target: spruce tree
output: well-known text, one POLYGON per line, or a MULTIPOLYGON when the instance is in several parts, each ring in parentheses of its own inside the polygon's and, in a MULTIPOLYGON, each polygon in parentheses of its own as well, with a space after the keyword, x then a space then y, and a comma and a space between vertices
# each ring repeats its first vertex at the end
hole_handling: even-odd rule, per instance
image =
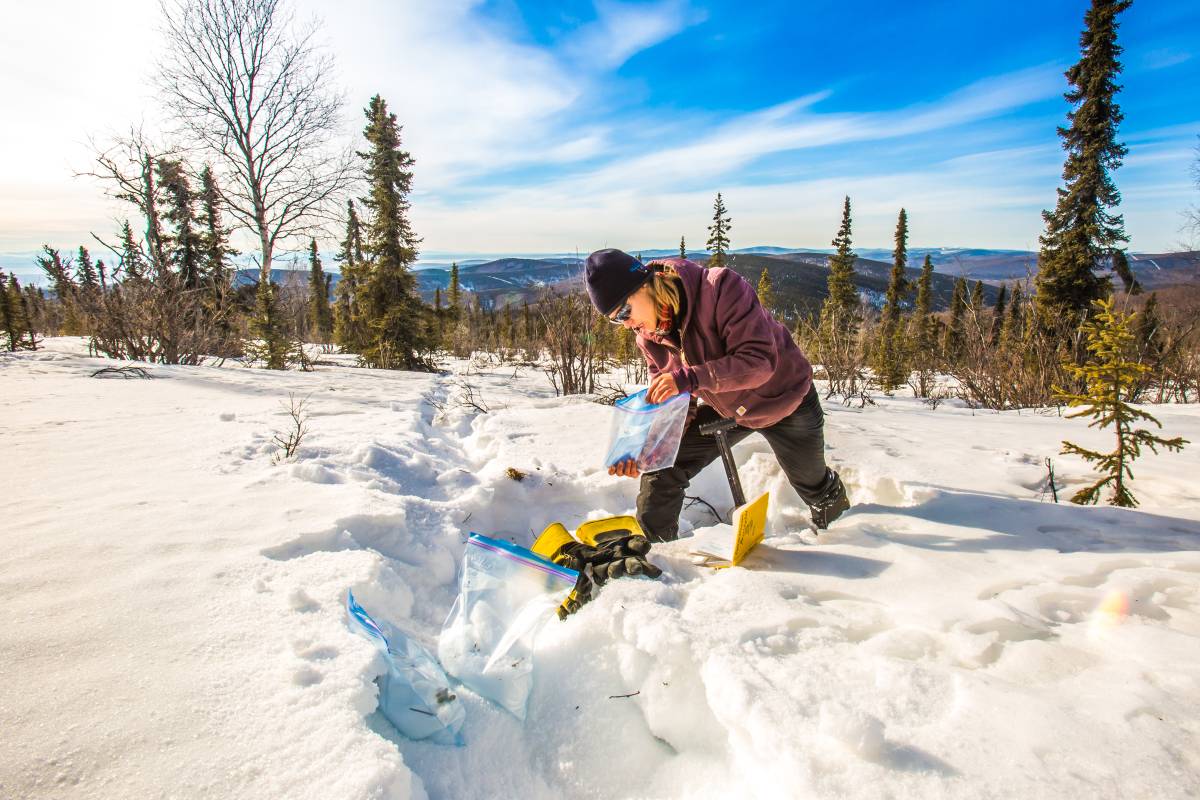
POLYGON ((453 316, 457 317, 461 303, 461 295, 459 273, 459 269, 457 263, 453 262, 451 268, 449 280, 448 297, 448 305, 453 316))
POLYGON ((895 245, 893 253, 893 267, 891 271, 882 316, 882 324, 886 327, 894 327, 900 312, 900 302, 908 290, 908 282, 905 276, 905 272, 907 261, 907 222, 906 211, 902 208, 899 213, 894 239, 895 245))
POLYGON ((229 244, 231 232, 223 226, 221 211, 221 197, 216 178, 209 166, 205 165, 200 174, 201 187, 200 210, 197 219, 199 229, 200 265, 201 272, 211 288, 210 311, 221 317, 223 326, 227 327, 226 313, 232 295, 232 258, 239 253, 229 244))
POLYGON ((710 234, 706 246, 711 255, 706 265, 709 269, 727 266, 727 257, 730 245, 729 233, 732 220, 728 215, 720 192, 718 192, 714 202, 713 223, 707 228, 710 234))
POLYGON ((195 198, 181 160, 159 159, 156 165, 159 185, 162 191, 163 212, 162 217, 172 226, 172 230, 163 234, 164 255, 182 281, 183 286, 188 290, 200 287, 201 271, 202 243, 195 213, 195 198))
POLYGON ((16 275, 9 275, 6 290, 3 280, 0 280, 0 294, 4 295, 6 302, 10 309, 10 344, 12 349, 20 349, 37 350, 37 345, 32 310, 28 297, 28 292, 23 290, 16 275))
POLYGON ((680 257, 686 259, 686 248, 685 237, 681 235, 680 244, 680 257))
POLYGON ((914 338, 917 351, 923 354, 928 354, 933 350, 933 344, 932 289, 933 267, 930 255, 926 254, 917 284, 917 292, 913 314, 914 338))
POLYGON ((1016 282, 1013 288, 1011 298, 1008 305, 1008 311, 1001 330, 1001 346, 1011 346, 1022 338, 1024 326, 1024 301, 1022 285, 1016 282))
POLYGON ((80 245, 76 262, 76 274, 79 287, 83 292, 95 292, 99 287, 98 274, 86 247, 80 245))
POLYGON ((329 282, 322 266, 315 238, 311 240, 309 256, 310 264, 309 287, 310 291, 309 306, 309 320, 312 332, 316 342, 324 344, 330 342, 333 325, 332 312, 328 298, 329 282))
POLYGON ((1114 97, 1121 87, 1114 80, 1121 70, 1116 16, 1130 6, 1132 0, 1092 0, 1080 41, 1082 58, 1065 73, 1071 88, 1064 95, 1073 108, 1068 114, 1069 126, 1057 128, 1067 155, 1062 175, 1065 186, 1058 189, 1056 209, 1043 212, 1046 228, 1041 238, 1036 298, 1042 320, 1048 324, 1061 319, 1080 319, 1086 314, 1094 301, 1108 295, 1111 282, 1095 273, 1101 261, 1128 240, 1121 215, 1109 213, 1119 205, 1120 195, 1109 174, 1120 166, 1128 148, 1116 140, 1117 128, 1123 117, 1114 97))
POLYGON ((964 329, 964 319, 968 304, 968 296, 965 278, 959 277, 954 284, 950 308, 950 318, 944 333, 943 352, 946 357, 952 360, 960 354, 962 348, 964 329))
POLYGON ((364 251, 369 261, 365 282, 359 287, 363 295, 360 311, 368 331, 368 343, 361 354, 366 363, 374 367, 414 369, 427 366, 426 352, 432 349, 424 307, 416 293, 416 281, 409 268, 416 261, 419 239, 412 230, 408 218, 413 159, 401 146, 401 128, 381 97, 376 94, 364 111, 368 121, 364 131, 369 149, 358 154, 366 163, 365 171, 368 193, 361 200, 372 213, 365 237, 364 251))
POLYGON ((992 347, 998 346, 1001 336, 1002 327, 1005 319, 1005 315, 1007 296, 1007 284, 1001 284, 997 296, 997 300, 993 312, 991 323, 989 340, 992 347))
POLYGON ((1088 427, 1113 428, 1116 440, 1115 449, 1105 454, 1064 441, 1062 453, 1078 455, 1097 466, 1102 476, 1097 482, 1078 491, 1071 499, 1076 504, 1095 504, 1103 487, 1111 485, 1110 504, 1125 507, 1135 507, 1139 504, 1126 483, 1133 478, 1131 463, 1140 456, 1143 445, 1156 454, 1160 446, 1170 451, 1180 451, 1187 442, 1180 437, 1165 439, 1144 428, 1132 427, 1139 421, 1150 422, 1161 428, 1161 424, 1149 413, 1133 407, 1128 401, 1132 389, 1149 368, 1132 360, 1134 340, 1128 315, 1114 311, 1111 297, 1096 302, 1094 315, 1082 326, 1090 356, 1082 366, 1069 361, 1064 364, 1065 370, 1087 387, 1085 393, 1071 393, 1055 388, 1057 398, 1080 410, 1067 416, 1071 418, 1086 416, 1093 418, 1088 427))
POLYGON ((913 385, 917 397, 929 397, 934 387, 937 362, 936 322, 932 313, 933 298, 932 294, 933 266, 930 255, 926 254, 917 284, 917 291, 913 313, 908 325, 907 338, 911 355, 911 365, 915 373, 916 381, 913 385))
POLYGON ((756 291, 760 304, 770 313, 774 314, 775 300, 772 281, 768 271, 764 266, 761 272, 756 291))
POLYGON ((1121 280, 1126 293, 1132 295, 1137 295, 1142 293, 1142 288, 1140 284, 1134 276, 1131 269, 1125 251, 1122 249, 1113 250, 1112 259, 1113 270, 1121 280))
POLYGON ((59 252, 48 245, 43 245, 43 255, 35 257, 35 261, 47 276, 63 313, 58 334, 69 336, 77 336, 85 333, 85 327, 79 311, 77 298, 79 287, 70 275, 70 260, 64 261, 59 252))
MULTIPOLYGON (((141 249, 136 242, 129 221, 125 220, 122 226, 120 248, 120 256, 121 262, 119 266, 124 272, 124 280, 136 280, 144 279, 146 271, 146 262, 141 249)), ((114 269, 114 279, 117 273, 114 269)))
POLYGON ((12 302, 5 273, 0 269, 0 327, 8 338, 7 349, 14 352, 17 348, 19 326, 15 311, 15 306, 12 302))
POLYGON ((902 208, 899 213, 895 236, 895 247, 893 253, 893 263, 879 330, 879 337, 875 351, 874 368, 881 387, 889 393, 902 384, 908 375, 907 354, 899 323, 901 313, 900 304, 908 289, 908 282, 905 276, 907 257, 907 212, 902 208))
POLYGON ((844 200, 842 221, 837 234, 832 243, 836 250, 829 260, 828 296, 822 311, 822 317, 838 321, 843 328, 852 328, 856 326, 859 298, 853 281, 855 276, 854 263, 856 257, 852 249, 852 228, 850 199, 847 195, 844 200))
POLYGON ((1141 312, 1137 315, 1134 331, 1139 347, 1139 352, 1145 354, 1153 360, 1161 356, 1165 346, 1162 335, 1162 323, 1158 313, 1157 292, 1150 294, 1141 312))
POLYGON ((260 280, 255 293, 255 310, 249 322, 249 332, 255 341, 247 343, 246 352, 251 358, 263 360, 265 368, 279 370, 286 369, 289 361, 296 355, 296 345, 288 338, 286 321, 278 303, 277 293, 278 289, 273 282, 260 280))
POLYGON ((365 268, 361 224, 353 200, 347 200, 347 213, 346 236, 340 243, 340 248, 333 258, 340 264, 340 279, 337 285, 334 312, 334 341, 345 351, 360 352, 366 344, 366 334, 361 321, 361 315, 354 310, 356 302, 361 301, 358 290, 365 268))
POLYGON ((35 331, 35 307, 30 297, 40 297, 40 290, 33 286, 28 286, 23 289, 15 275, 10 275, 8 283, 8 301, 12 311, 14 325, 17 333, 17 346, 22 349, 36 350, 38 342, 35 331))

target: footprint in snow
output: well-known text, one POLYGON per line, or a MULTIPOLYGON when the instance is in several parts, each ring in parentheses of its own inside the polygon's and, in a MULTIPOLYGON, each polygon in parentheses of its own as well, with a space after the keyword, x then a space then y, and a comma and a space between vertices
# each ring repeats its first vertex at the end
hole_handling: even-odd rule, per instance
POLYGON ((306 665, 299 668, 293 675, 292 680, 295 685, 305 687, 313 686, 322 682, 323 676, 316 670, 306 665))
POLYGON ((297 612, 306 614, 316 612, 321 606, 302 589, 295 589, 289 597, 289 604, 292 609, 297 612))

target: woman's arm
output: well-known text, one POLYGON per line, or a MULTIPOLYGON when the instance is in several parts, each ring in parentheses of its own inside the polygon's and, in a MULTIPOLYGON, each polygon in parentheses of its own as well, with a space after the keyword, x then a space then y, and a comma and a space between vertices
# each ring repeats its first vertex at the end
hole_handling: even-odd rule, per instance
MULTIPOLYGON (((725 269, 716 281, 716 328, 725 346, 726 356, 673 371, 680 389, 702 389, 714 392, 725 392, 756 387, 766 382, 775 371, 778 353, 770 320, 759 302, 754 288, 733 270, 725 269)), ((692 324, 703 324, 698 320, 692 319, 692 324)))

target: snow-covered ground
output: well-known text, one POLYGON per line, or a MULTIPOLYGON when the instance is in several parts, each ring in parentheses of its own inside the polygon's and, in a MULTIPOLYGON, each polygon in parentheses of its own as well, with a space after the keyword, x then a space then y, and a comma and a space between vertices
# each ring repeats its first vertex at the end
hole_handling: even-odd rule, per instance
MULTIPOLYGON (((636 485, 600 469, 612 410, 581 398, 554 398, 540 372, 454 363, 452 375, 419 375, 327 366, 309 374, 226 368, 150 368, 155 380, 97 379, 79 340, 58 339, 39 352, 0 356, 0 526, 0 798, 388 798, 867 797, 1174 798, 1200 792, 1200 406, 1154 407, 1165 431, 1197 442, 1180 454, 1148 455, 1135 465, 1138 511, 1054 504, 1046 491, 1046 457, 1052 457, 1063 499, 1092 476, 1083 462, 1057 455, 1061 439, 1107 447, 1109 436, 1053 414, 974 412, 948 402, 933 410, 910 398, 885 398, 863 410, 826 403, 828 455, 847 480, 855 508, 818 537, 760 437, 735 449, 747 495, 772 491, 769 537, 740 568, 714 572, 691 564, 687 539, 653 549, 664 578, 619 580, 574 618, 546 625, 538 644, 534 686, 525 723, 465 690, 465 747, 406 741, 374 710, 382 657, 348 626, 343 606, 347 588, 377 617, 433 646, 457 590, 457 568, 470 530, 529 544, 544 524, 631 512, 636 485), (288 428, 288 394, 309 398, 310 431, 293 462, 277 462, 272 436, 288 428), (486 413, 461 404, 466 383, 486 413)), ((719 463, 702 474, 692 488, 724 514, 730 502, 719 463)), ((685 512, 685 527, 711 528, 714 517, 699 504, 685 512)))

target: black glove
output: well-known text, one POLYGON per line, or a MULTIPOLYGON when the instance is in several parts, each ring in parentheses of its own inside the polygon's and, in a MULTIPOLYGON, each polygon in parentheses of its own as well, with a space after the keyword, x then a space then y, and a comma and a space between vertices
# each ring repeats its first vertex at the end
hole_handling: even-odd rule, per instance
POLYGON ((656 579, 662 572, 645 558, 650 549, 650 542, 644 536, 634 535, 628 530, 612 530, 597 535, 595 546, 573 541, 560 547, 552 559, 555 563, 577 571, 579 575, 574 589, 557 611, 560 619, 574 612, 595 597, 599 588, 609 580, 628 575, 633 576, 645 575, 656 579))

